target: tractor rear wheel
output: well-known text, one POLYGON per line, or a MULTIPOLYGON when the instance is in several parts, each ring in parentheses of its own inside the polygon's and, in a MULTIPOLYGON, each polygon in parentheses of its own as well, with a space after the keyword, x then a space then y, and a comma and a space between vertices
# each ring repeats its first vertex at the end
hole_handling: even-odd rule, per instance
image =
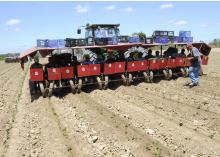
POLYGON ((43 97, 45 98, 46 96, 46 91, 44 87, 43 83, 39 83, 40 90, 43 97))
POLYGON ((104 89, 107 89, 108 88, 109 78, 110 77, 106 76, 104 78, 104 89))
POLYGON ((71 80, 69 81, 71 90, 74 95, 76 92, 76 87, 73 81, 74 80, 71 80))
POLYGON ((77 93, 80 93, 81 92, 82 84, 82 79, 80 79, 78 80, 77 93))

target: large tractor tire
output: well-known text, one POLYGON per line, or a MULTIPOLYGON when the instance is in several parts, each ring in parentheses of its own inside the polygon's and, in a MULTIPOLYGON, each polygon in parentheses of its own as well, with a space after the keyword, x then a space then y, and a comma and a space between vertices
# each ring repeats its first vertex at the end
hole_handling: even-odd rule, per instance
POLYGON ((39 83, 40 90, 43 97, 45 98, 46 96, 46 91, 44 87, 43 83, 39 83))
POLYGON ((109 78, 110 77, 106 76, 104 78, 104 89, 107 89, 108 88, 109 78))
POLYGON ((82 79, 80 79, 78 80, 77 93, 80 93, 82 88, 82 79))
POLYGON ((51 82, 49 85, 48 93, 48 97, 51 97, 53 92, 54 84, 54 82, 51 82))
POLYGON ((70 80, 69 82, 71 90, 71 91, 74 95, 76 92, 76 86, 73 81, 74 80, 70 80))
POLYGON ((100 78, 101 77, 97 77, 96 79, 98 84, 98 87, 101 91, 103 87, 102 85, 102 82, 100 78))

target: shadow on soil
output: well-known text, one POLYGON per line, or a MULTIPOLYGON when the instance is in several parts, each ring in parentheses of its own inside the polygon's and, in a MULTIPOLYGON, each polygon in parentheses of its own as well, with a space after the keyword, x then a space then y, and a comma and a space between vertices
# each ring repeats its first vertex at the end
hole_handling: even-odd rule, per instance
MULTIPOLYGON (((70 88, 66 87, 67 88, 60 88, 54 89, 53 94, 53 96, 60 98, 64 98, 64 97, 72 92, 70 88)), ((87 85, 82 87, 82 91, 80 92, 89 93, 90 93, 96 90, 101 90, 99 89, 98 89, 98 85, 96 84, 92 84, 94 85, 87 85)), ((117 81, 119 82, 113 82, 109 83, 108 88, 108 89, 113 90, 115 90, 121 86, 124 86, 122 81, 117 81)), ((37 93, 31 94, 31 102, 32 102, 40 98, 41 97, 42 97, 41 93, 38 91, 37 93)), ((140 85, 139 84, 144 82, 144 80, 142 79, 138 79, 134 81, 131 84, 131 85, 136 86, 140 85)), ((151 83, 161 83, 159 82, 164 79, 161 78, 154 78, 153 82, 151 83)), ((179 77, 177 76, 173 76, 173 78, 171 79, 175 80, 179 77)), ((106 89, 102 89, 103 93, 105 90, 106 89)), ((73 93, 74 94, 81 94, 79 93, 73 93)), ((127 87, 129 87, 128 85, 127 87)))

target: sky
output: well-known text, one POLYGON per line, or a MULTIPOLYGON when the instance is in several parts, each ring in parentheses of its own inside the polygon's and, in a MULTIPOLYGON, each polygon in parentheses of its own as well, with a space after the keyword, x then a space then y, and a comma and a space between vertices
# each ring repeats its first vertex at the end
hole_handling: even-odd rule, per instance
POLYGON ((77 34, 77 28, 83 26, 87 23, 93 24, 106 23, 120 24, 120 35, 130 35, 134 32, 144 32, 147 36, 151 36, 154 30, 173 30, 178 37, 179 30, 190 30, 195 41, 203 40, 203 41, 208 42, 216 38, 220 38, 220 2, 142 2, 119 2, 115 1, 103 2, 88 2, 77 1, 73 2, 29 2, 0 2, 0 53, 21 52, 31 47, 36 45, 36 39, 60 39, 84 37, 84 32, 80 35, 77 34))

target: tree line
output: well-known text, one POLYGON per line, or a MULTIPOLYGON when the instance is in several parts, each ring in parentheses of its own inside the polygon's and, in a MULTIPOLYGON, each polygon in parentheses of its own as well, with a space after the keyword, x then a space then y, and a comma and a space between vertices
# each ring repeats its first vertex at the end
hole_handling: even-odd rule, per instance
POLYGON ((220 47, 220 39, 212 39, 214 40, 209 43, 212 47, 220 47))

